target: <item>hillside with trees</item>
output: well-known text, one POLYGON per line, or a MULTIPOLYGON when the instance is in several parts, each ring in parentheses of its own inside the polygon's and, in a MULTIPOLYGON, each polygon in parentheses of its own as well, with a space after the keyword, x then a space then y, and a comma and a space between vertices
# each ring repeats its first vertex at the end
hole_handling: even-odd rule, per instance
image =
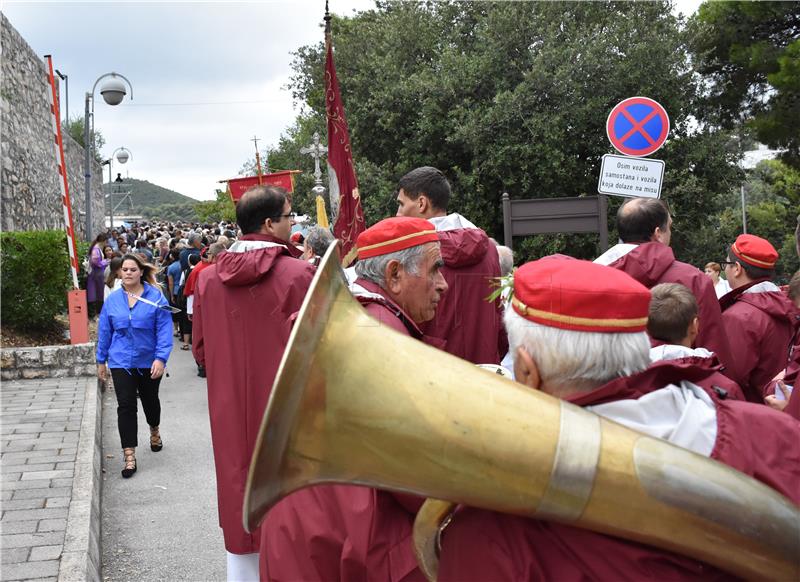
POLYGON ((104 184, 105 193, 113 192, 115 204, 119 203, 122 199, 120 192, 131 191, 130 202, 123 202, 117 211, 118 214, 132 213, 139 214, 147 218, 176 221, 181 220, 187 221, 199 219, 194 207, 201 202, 192 198, 150 182, 146 180, 140 180, 132 178, 127 178, 121 183, 104 184))

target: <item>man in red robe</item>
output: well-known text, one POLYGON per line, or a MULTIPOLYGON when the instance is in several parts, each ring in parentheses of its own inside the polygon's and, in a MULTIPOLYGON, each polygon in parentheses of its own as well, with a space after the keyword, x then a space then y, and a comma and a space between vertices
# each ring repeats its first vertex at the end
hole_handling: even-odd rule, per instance
POLYGON ((420 326, 426 336, 439 339, 437 346, 449 353, 477 364, 499 364, 508 349, 502 322, 502 306, 500 300, 486 301, 487 297, 493 293, 495 280, 501 275, 497 249, 485 232, 458 213, 447 213, 451 190, 448 180, 440 170, 432 167, 419 167, 399 179, 397 197, 398 207, 397 216, 417 217, 429 220, 438 231, 444 265, 442 272, 449 287, 440 304, 434 319, 420 326))
POLYGON ((285 190, 276 187, 258 186, 245 193, 237 205, 237 221, 244 235, 226 252, 219 255, 216 263, 200 273, 195 290, 193 352, 198 363, 206 368, 208 380, 208 402, 216 472, 219 518, 228 554, 228 580, 257 580, 260 532, 247 533, 243 527, 242 505, 247 474, 260 424, 280 361, 292 327, 292 317, 300 308, 315 271, 307 262, 297 259, 302 253, 288 242, 292 223, 291 202, 285 190))
MULTIPOLYGON (((424 582, 425 578, 417 567, 412 544, 413 520, 423 500, 412 496, 396 494, 365 487, 331 485, 299 490, 278 503, 267 515, 262 525, 261 577, 275 582, 314 581, 361 581, 386 580, 410 582, 424 582)), ((423 219, 397 217, 383 220, 362 233, 357 242, 359 260, 355 267, 358 277, 350 289, 362 305, 379 323, 397 332, 419 339, 424 336, 418 325, 432 319, 447 285, 440 271, 443 264, 436 231, 431 223, 423 219)))
POLYGON ((665 203, 659 199, 634 198, 621 206, 617 214, 617 225, 621 243, 616 245, 597 258, 595 262, 622 270, 648 288, 661 283, 679 283, 690 289, 697 299, 699 310, 700 332, 695 341, 695 347, 703 347, 713 352, 724 367, 730 367, 730 350, 723 326, 720 307, 712 282, 702 271, 688 264, 676 260, 670 247, 672 219, 665 203))
MULTIPOLYGON (((644 331, 650 294, 647 289, 620 271, 582 261, 548 258, 521 266, 515 273, 512 306, 504 314, 518 382, 587 408, 602 416, 733 466, 774 488, 796 503, 800 502, 800 450, 795 446, 800 434, 800 424, 787 415, 745 402, 720 399, 712 389, 714 370, 666 360, 648 367, 649 339, 644 331)), ((438 581, 540 580, 730 579, 729 575, 697 561, 670 552, 557 523, 465 507, 458 511, 442 534, 438 581)))
POLYGON ((768 394, 764 390, 777 373, 786 368, 791 356, 791 350, 798 324, 797 309, 772 281, 778 254, 769 241, 753 235, 742 234, 729 249, 724 270, 733 290, 720 299, 723 312, 723 321, 727 335, 735 340, 731 341, 733 357, 730 367, 734 377, 741 386, 747 399, 752 402, 763 403, 763 398, 768 394))

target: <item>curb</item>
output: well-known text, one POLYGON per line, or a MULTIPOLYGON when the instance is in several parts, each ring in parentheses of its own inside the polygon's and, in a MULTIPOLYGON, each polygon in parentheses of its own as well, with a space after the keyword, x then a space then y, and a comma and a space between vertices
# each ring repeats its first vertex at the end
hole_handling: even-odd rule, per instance
POLYGON ((101 581, 101 525, 102 418, 101 383, 87 378, 83 413, 80 431, 71 499, 69 506, 64 544, 58 574, 58 582, 101 581))

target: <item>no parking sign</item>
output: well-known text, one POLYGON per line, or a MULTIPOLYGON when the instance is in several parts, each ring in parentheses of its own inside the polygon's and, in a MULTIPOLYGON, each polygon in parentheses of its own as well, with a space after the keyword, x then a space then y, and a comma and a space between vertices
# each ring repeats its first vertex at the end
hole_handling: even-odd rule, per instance
POLYGON ((658 150, 665 142, 669 133, 670 125, 669 118, 664 108, 658 102, 646 97, 637 96, 625 99, 614 107, 608 117, 606 125, 607 134, 611 143, 620 153, 630 156, 647 156, 658 150))
POLYGON ((598 193, 628 197, 660 197, 664 168, 664 161, 644 158, 658 150, 667 139, 670 127, 669 118, 664 108, 658 102, 646 97, 638 96, 623 100, 613 108, 607 119, 606 130, 611 144, 624 156, 604 155, 602 159, 600 178, 598 182, 598 193))

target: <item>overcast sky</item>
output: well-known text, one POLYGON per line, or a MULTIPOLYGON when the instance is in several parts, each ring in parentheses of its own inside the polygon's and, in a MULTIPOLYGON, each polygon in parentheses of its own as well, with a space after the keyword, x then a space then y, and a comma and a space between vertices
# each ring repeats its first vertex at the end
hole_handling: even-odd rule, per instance
MULTIPOLYGON (((254 155, 253 135, 258 136, 260 149, 277 144, 280 135, 297 117, 287 85, 291 72, 292 50, 323 41, 324 0, 269 0, 258 2, 45 2, 2 0, 2 12, 38 55, 52 54, 54 67, 69 76, 69 110, 72 117, 84 115, 84 98, 98 77, 113 70, 127 77, 133 86, 133 98, 116 107, 108 106, 96 90, 95 125, 107 141, 102 155, 107 158, 119 146, 129 149, 133 157, 126 165, 114 164, 114 172, 149 181, 198 199, 212 199, 218 180, 236 176, 243 163, 254 155)), ((344 16, 374 7, 374 0, 330 0, 330 11, 344 16)), ((701 0, 679 0, 677 9, 692 14, 701 0)))

